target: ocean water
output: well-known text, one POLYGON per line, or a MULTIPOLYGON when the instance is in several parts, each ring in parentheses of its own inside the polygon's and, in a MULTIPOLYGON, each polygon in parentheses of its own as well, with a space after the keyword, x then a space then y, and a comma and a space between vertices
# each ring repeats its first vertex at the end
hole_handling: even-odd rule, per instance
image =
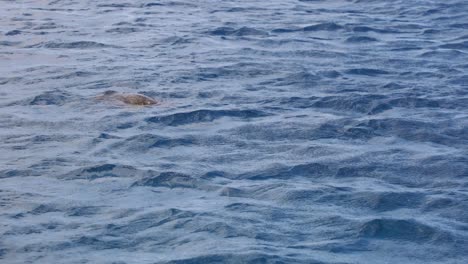
POLYGON ((0 0, 0 264, 35 263, 292 263, 468 263, 468 2, 464 0, 277 0, 263 1, 231 0, 152 0, 0 0), (94 98, 107 90, 145 94, 162 102, 154 107, 127 106, 94 98))

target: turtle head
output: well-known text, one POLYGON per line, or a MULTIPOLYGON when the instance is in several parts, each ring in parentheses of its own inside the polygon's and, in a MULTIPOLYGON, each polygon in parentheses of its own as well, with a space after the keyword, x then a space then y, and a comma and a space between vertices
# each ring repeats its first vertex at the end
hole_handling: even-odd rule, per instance
POLYGON ((113 90, 108 90, 104 92, 104 95, 108 96, 112 95, 117 94, 117 92, 113 90))

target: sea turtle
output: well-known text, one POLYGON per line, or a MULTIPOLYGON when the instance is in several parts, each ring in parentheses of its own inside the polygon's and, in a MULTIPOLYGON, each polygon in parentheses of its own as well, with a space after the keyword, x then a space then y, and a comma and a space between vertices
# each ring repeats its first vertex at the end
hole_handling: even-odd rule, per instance
POLYGON ((158 104, 159 102, 152 98, 141 94, 121 93, 112 90, 108 90, 101 95, 97 97, 97 99, 102 100, 116 100, 124 103, 129 105, 146 106, 158 104))

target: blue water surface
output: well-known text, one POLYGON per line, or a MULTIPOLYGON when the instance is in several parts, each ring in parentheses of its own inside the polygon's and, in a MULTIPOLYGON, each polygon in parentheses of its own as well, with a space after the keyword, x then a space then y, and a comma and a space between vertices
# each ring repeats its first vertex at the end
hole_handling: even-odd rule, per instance
POLYGON ((468 263, 468 2, 464 0, 272 0, 268 1, 242 0, 132 0, 0 0, 0 264, 38 263, 324 263, 412 263, 468 263), (107 90, 148 95, 161 103, 152 107, 129 106, 95 98, 107 90))

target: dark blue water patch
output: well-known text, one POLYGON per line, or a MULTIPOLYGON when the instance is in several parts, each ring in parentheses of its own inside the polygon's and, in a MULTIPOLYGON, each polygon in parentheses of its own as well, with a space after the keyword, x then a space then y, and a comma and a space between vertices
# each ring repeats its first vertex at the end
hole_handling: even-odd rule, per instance
POLYGON ((48 232, 56 232, 65 231, 76 228, 76 225, 70 224, 65 224, 58 222, 52 221, 50 222, 44 223, 26 226, 15 226, 13 227, 8 231, 3 234, 6 236, 28 235, 35 234, 40 234, 48 232))
POLYGON ((222 189, 221 190, 219 194, 222 196, 233 197, 247 197, 251 194, 247 191, 249 190, 245 190, 237 188, 230 187, 226 187, 222 189))
POLYGON ((127 129, 135 127, 138 123, 136 122, 122 122, 124 123, 120 123, 115 126, 116 129, 119 130, 127 129))
POLYGON ((424 30, 422 34, 425 35, 429 35, 442 33, 441 32, 440 30, 432 29, 428 29, 424 30))
POLYGON ((281 179, 292 179, 296 177, 313 178, 319 178, 334 175, 334 171, 331 167, 326 164, 316 163, 309 163, 305 164, 301 164, 293 166, 275 166, 266 170, 255 172, 251 172, 243 174, 236 176, 236 178, 241 179, 258 180, 281 179))
POLYGON ((297 73, 291 74, 287 76, 270 80, 260 83, 262 85, 288 86, 294 85, 306 87, 316 84, 321 78, 321 77, 314 74, 306 71, 302 71, 297 73))
POLYGON ((204 232, 224 238, 246 237, 248 237, 252 236, 252 234, 240 229, 223 222, 213 222, 215 223, 210 223, 203 226, 195 230, 194 233, 197 233, 204 232))
POLYGON ((97 42, 91 41, 78 41, 74 42, 45 42, 25 47, 28 48, 38 48, 59 49, 92 49, 109 48, 113 48, 117 47, 117 46, 105 44, 97 42))
POLYGON ((452 240, 450 234, 442 231, 434 227, 426 225, 415 220, 397 219, 391 219, 383 218, 381 219, 376 219, 365 222, 361 227, 359 234, 362 237, 377 239, 385 239, 415 242, 424 243, 422 242, 452 240))
POLYGON ((36 96, 31 100, 30 99, 29 105, 59 105, 57 106, 63 105, 68 102, 70 101, 71 96, 72 95, 64 91, 58 90, 54 90, 52 91, 48 91, 36 96))
POLYGON ((97 73, 88 71, 77 71, 75 72, 74 72, 57 76, 52 77, 51 79, 59 80, 66 79, 71 79, 79 77, 88 77, 97 75, 97 73))
POLYGON ((36 215, 48 213, 53 212, 60 212, 61 210, 55 205, 51 204, 47 205, 48 204, 43 204, 38 206, 29 212, 31 214, 36 215))
POLYGON ((346 39, 346 42, 351 43, 366 43, 379 41, 376 38, 364 36, 353 36, 346 39))
POLYGON ((264 36, 268 35, 268 32, 248 27, 242 27, 237 29, 230 27, 219 27, 209 32, 209 34, 217 36, 264 36))
POLYGON ((230 134, 239 137, 250 140, 273 141, 271 142, 281 141, 285 138, 296 140, 310 140, 322 138, 329 138, 340 135, 340 130, 344 125, 341 121, 336 124, 325 124, 318 126, 312 126, 309 124, 298 122, 286 124, 280 128, 277 123, 255 124, 250 124, 238 127, 229 131, 230 134))
POLYGON ((401 193, 391 192, 355 192, 351 193, 345 193, 327 194, 320 197, 316 202, 323 203, 329 203, 339 205, 348 208, 354 208, 367 209, 380 212, 387 211, 391 211, 399 209, 414 208, 419 208, 424 201, 425 195, 421 193, 417 193, 405 192, 401 193))
POLYGON ((239 263, 252 264, 272 264, 288 263, 292 263, 323 264, 340 264, 336 262, 321 262, 316 260, 310 259, 305 260, 301 258, 282 256, 271 254, 273 255, 258 253, 244 253, 242 254, 214 254, 195 257, 177 260, 174 260, 162 262, 158 262, 157 264, 191 264, 212 263, 216 263, 235 264, 239 263))
POLYGON ((303 31, 302 30, 301 28, 277 28, 270 31, 273 33, 290 33, 299 31, 303 31))
POLYGON ((1 178, 20 177, 38 176, 42 175, 41 172, 31 169, 20 170, 18 169, 7 169, 5 170, 0 170, 0 180, 1 178))
POLYGON ((424 204, 423 209, 425 211, 434 211, 445 210, 448 208, 452 208, 456 206, 460 206, 461 204, 457 201, 451 198, 434 198, 429 200, 424 204))
POLYGON ((101 8, 99 7, 103 7, 120 8, 124 8, 133 7, 135 6, 129 3, 111 3, 109 4, 97 4, 96 7, 101 8))
POLYGON ((344 28, 343 26, 332 22, 328 22, 326 23, 321 23, 304 27, 303 26, 303 31, 307 32, 314 31, 336 31, 344 28))
POLYGON ((66 215, 70 217, 88 217, 93 216, 102 212, 102 207, 98 206, 73 206, 75 207, 68 208, 66 211, 66 215))
POLYGON ((5 85, 10 83, 11 84, 16 83, 22 80, 24 78, 20 77, 13 77, 9 78, 0 78, 0 85, 5 85))
POLYGON ((164 6, 164 4, 159 2, 151 2, 149 3, 143 4, 142 7, 151 7, 164 6))
POLYGON ((464 41, 464 42, 453 43, 445 44, 439 46, 440 48, 449 49, 454 49, 467 50, 468 48, 468 41, 464 41))
POLYGON ((76 238, 70 242, 61 243, 56 246, 58 248, 55 250, 64 250, 75 247, 87 247, 95 250, 118 249, 131 248, 138 244, 134 241, 129 240, 120 238, 105 238, 90 236, 82 236, 76 238))
POLYGON ((205 99, 219 97, 223 94, 221 91, 217 90, 214 90, 210 91, 202 91, 198 93, 197 97, 203 99, 205 99))
MULTIPOLYGON (((453 197, 447 198, 438 197, 427 202, 422 209, 424 213, 425 212, 431 212, 441 216, 449 218, 453 220, 458 221, 461 223, 465 223, 468 221, 468 215, 465 213, 468 209, 466 202, 466 197, 457 197, 454 194, 453 197)), ((468 230, 466 226, 463 224, 462 225, 456 226, 454 230, 460 231, 464 231, 468 230)))
MULTIPOLYGON (((467 171, 468 173, 468 158, 462 154, 462 156, 455 155, 449 159, 444 158, 444 156, 440 155, 421 160, 420 165, 425 167, 422 168, 424 169, 420 169, 421 173, 426 174, 433 177, 448 178, 462 179, 468 176, 467 171)), ((466 133, 464 133, 462 137, 465 139, 467 139, 466 133)), ((463 131, 464 132, 466 131, 466 127, 463 131)))
POLYGON ((462 36, 461 36, 455 39, 456 40, 463 40, 468 39, 468 35, 464 35, 462 36))
MULTIPOLYGON (((264 183, 265 184, 250 186, 252 187, 241 187, 237 188, 233 187, 225 187, 219 190, 219 196, 235 197, 239 197, 255 199, 278 199, 278 193, 283 193, 287 186, 281 183, 270 184, 264 183)), ((229 178, 234 179, 234 176, 229 178)))
POLYGON ((317 74, 318 76, 326 78, 335 79, 341 76, 342 76, 341 73, 335 70, 327 70, 323 71, 318 71, 317 74))
POLYGON ((80 179, 93 180, 101 178, 106 178, 113 177, 111 178, 120 177, 141 177, 155 174, 155 172, 147 170, 142 170, 135 168, 131 166, 121 165, 107 163, 107 164, 98 165, 94 166, 86 167, 74 170, 60 176, 58 177, 63 179, 70 180, 80 179))
POLYGON ((102 207, 96 206, 76 206, 66 207, 62 205, 54 204, 41 204, 32 210, 28 212, 28 214, 37 215, 45 214, 50 213, 62 213, 67 216, 75 217, 86 216, 90 216, 94 215, 98 213, 102 210, 102 207))
MULTIPOLYGON (((288 191, 281 195, 280 201, 288 204, 299 205, 306 205, 311 203, 315 203, 327 195, 331 195, 348 194, 353 192, 354 190, 353 188, 345 187, 340 187, 324 185, 322 186, 316 186, 308 188, 302 188, 288 191)), ((272 196, 277 196, 276 191, 271 192, 272 196)))
POLYGON ((418 121, 414 121, 402 119, 385 118, 387 119, 374 119, 358 124, 352 128, 350 128, 346 131, 347 136, 357 137, 361 137, 366 134, 371 137, 378 136, 397 136, 407 140, 422 142, 431 142, 451 146, 462 144, 466 144, 466 140, 448 135, 444 128, 444 124, 436 124, 418 121))
POLYGON ((358 239, 358 240, 354 242, 342 243, 328 243, 324 245, 318 245, 313 247, 312 249, 318 250, 322 250, 340 254, 351 254, 357 252, 370 252, 375 250, 374 246, 368 241, 364 239, 358 239))
POLYGON ((205 109, 201 110, 197 110, 189 112, 179 113, 163 116, 158 116, 147 118, 146 121, 152 123, 159 123, 164 124, 170 126, 176 126, 204 122, 210 122, 220 118, 226 117, 237 118, 248 120, 253 118, 257 118, 264 117, 270 115, 265 112, 258 110, 210 110, 205 109))
POLYGON ((121 137, 113 135, 106 133, 102 133, 96 138, 99 139, 120 139, 121 137))
POLYGON ((42 30, 46 30, 62 28, 64 27, 60 26, 53 22, 45 22, 40 25, 33 28, 33 30, 37 30, 35 31, 42 30))
POLYGON ((251 12, 251 13, 260 11, 264 11, 267 9, 260 7, 256 7, 251 6, 247 7, 234 7, 222 9, 216 10, 211 11, 212 14, 221 12, 232 13, 247 13, 251 12))
POLYGON ((384 29, 382 29, 366 26, 355 26, 351 29, 355 32, 373 32, 383 34, 390 34, 401 33, 400 31, 388 28, 384 29))
POLYGON ((170 37, 162 39, 158 44, 151 45, 153 46, 150 47, 155 47, 159 45, 164 45, 181 46, 185 46, 185 45, 193 42, 194 40, 193 38, 189 38, 185 36, 172 36, 170 37))
MULTIPOLYGON (((419 108, 434 108, 441 107, 442 101, 424 98, 412 97, 406 96, 408 97, 404 97, 388 100, 388 104, 394 107, 419 108)), ((447 105, 447 109, 454 106, 449 103, 449 105, 447 105)))
POLYGON ((339 96, 329 96, 321 98, 312 103, 312 107, 323 108, 330 108, 336 110, 343 110, 354 111, 362 113, 371 114, 377 114, 383 112, 392 108, 391 105, 385 102, 386 97, 382 95, 371 95, 360 95, 343 97, 339 96))
POLYGON ((115 143, 111 145, 111 149, 122 149, 126 151, 135 152, 144 152, 153 148, 171 148, 179 146, 189 146, 197 143, 196 139, 192 137, 178 138, 172 138, 160 136, 152 134, 141 134, 139 135, 133 136, 119 142, 115 143))
POLYGON ((423 58, 434 58, 449 59, 454 59, 458 57, 464 57, 468 56, 468 54, 458 50, 438 50, 434 51, 431 51, 425 52, 420 55, 419 56, 423 58))
POLYGON ((356 75, 371 76, 371 77, 375 76, 386 75, 391 73, 389 72, 384 70, 368 68, 356 68, 354 69, 350 69, 345 71, 346 74, 356 75))
POLYGON ((197 214, 193 212, 185 210, 170 208, 171 209, 162 210, 154 212, 146 213, 141 215, 137 215, 134 219, 125 224, 110 224, 106 225, 103 231, 104 235, 109 236, 120 237, 124 234, 133 234, 152 228, 158 227, 171 222, 179 222, 194 218, 197 214))
POLYGON ((14 41, 0 41, 0 46, 5 46, 9 47, 18 45, 22 42, 14 41))
MULTIPOLYGON (((1 249, 0 247, 0 259, 4 259, 2 258, 7 254, 8 250, 7 249, 2 247, 1 249)), ((1 243, 0 245, 1 247, 1 243)))
POLYGON ((186 174, 174 172, 164 172, 157 175, 144 178, 134 183, 132 186, 140 186, 157 187, 178 188, 197 188, 201 184, 202 184, 201 180, 186 174))
POLYGON ((464 87, 468 86, 468 75, 464 75, 464 76, 459 77, 449 81, 451 82, 449 83, 459 85, 464 87))
POLYGON ((7 36, 13 36, 18 35, 22 33, 22 31, 18 30, 10 30, 12 31, 8 31, 8 32, 4 34, 7 36))
POLYGON ((355 164, 351 165, 341 165, 337 170, 335 176, 337 178, 347 178, 368 177, 377 177, 377 172, 378 174, 379 168, 382 172, 382 168, 375 164, 368 164, 362 165, 355 164))
POLYGON ((140 29, 133 27, 117 27, 115 28, 114 28, 106 30, 107 33, 126 34, 128 34, 138 32, 140 31, 140 29))
POLYGON ((203 81, 210 81, 214 79, 227 78, 247 78, 258 77, 272 74, 272 65, 257 63, 236 63, 231 65, 219 67, 214 67, 200 68, 196 69, 192 76, 183 76, 178 78, 183 78, 185 82, 190 80, 203 81))
POLYGON ((202 179, 212 179, 220 177, 223 178, 223 177, 226 178, 228 177, 228 173, 224 172, 226 171, 212 170, 214 171, 209 171, 199 177, 202 179))
POLYGON ((405 88, 404 85, 403 85, 399 83, 394 82, 390 82, 386 84, 381 87, 385 89, 397 90, 405 88))
POLYGON ((449 27, 455 28, 458 29, 468 29, 468 23, 457 23, 449 25, 449 27))
MULTIPOLYGON (((308 108, 327 109, 352 111, 371 115, 378 114, 390 109, 394 106, 403 106, 403 104, 399 105, 383 95, 369 94, 364 95, 352 94, 345 97, 341 96, 336 96, 314 97, 304 98, 298 97, 284 98, 279 101, 280 104, 288 107, 303 108, 308 108)), ((406 107, 411 107, 411 104, 407 104, 406 107)))

